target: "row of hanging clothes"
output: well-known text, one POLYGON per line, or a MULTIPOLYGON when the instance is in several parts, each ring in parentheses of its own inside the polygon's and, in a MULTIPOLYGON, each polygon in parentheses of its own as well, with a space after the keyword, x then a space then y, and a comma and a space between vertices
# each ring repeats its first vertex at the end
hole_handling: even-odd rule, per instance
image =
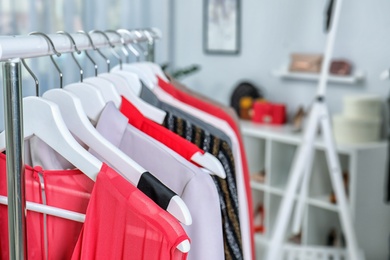
MULTIPOLYGON (((117 30, 82 32, 89 41, 91 48, 107 60, 107 72, 98 73, 95 61, 84 51, 95 68, 95 76, 84 78, 80 64, 74 58, 75 64, 80 71, 80 82, 62 86, 62 73, 52 54, 51 59, 60 76, 60 88, 48 90, 40 96, 38 78, 22 59, 23 64, 35 80, 37 95, 23 98, 24 147, 25 177, 27 255, 29 259, 188 259, 196 260, 241 259, 254 259, 251 199, 248 170, 237 118, 232 110, 191 90, 168 75, 155 63, 143 61, 131 63, 122 62, 122 57, 131 55, 133 42, 126 42, 124 37, 129 31, 122 29, 117 30), (93 44, 92 34, 102 34, 119 62, 117 66, 110 68, 110 60, 93 44), (111 37, 120 37, 122 54, 117 53, 111 37)), ((7 191, 6 176, 5 133, 1 132, 0 140, 0 204, 0 259, 9 259, 8 214, 6 202, 7 191)), ((55 55, 61 55, 47 34, 33 32, 31 37, 43 37, 55 55)), ((73 52, 81 53, 72 35, 65 32, 58 32, 71 41, 73 52)))

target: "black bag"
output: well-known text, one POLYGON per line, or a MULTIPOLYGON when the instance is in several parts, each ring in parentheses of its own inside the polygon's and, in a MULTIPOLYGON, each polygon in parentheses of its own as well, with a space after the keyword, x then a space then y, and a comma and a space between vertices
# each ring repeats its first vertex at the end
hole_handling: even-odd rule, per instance
POLYGON ((257 87, 256 87, 252 84, 248 82, 242 82, 238 84, 238 85, 234 90, 231 96, 230 102, 230 106, 236 111, 237 115, 240 115, 240 102, 241 98, 246 97, 250 97, 254 99, 261 98, 263 98, 262 94, 257 87))

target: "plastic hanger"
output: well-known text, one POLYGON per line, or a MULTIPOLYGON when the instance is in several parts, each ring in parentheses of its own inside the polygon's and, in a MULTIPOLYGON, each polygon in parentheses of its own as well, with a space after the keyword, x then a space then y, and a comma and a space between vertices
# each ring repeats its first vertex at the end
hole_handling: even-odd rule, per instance
POLYGON ((129 91, 130 91, 137 96, 140 96, 142 88, 142 85, 138 75, 132 72, 121 70, 117 70, 115 71, 111 71, 111 75, 112 74, 118 75, 125 79, 128 87, 129 87, 129 91))
MULTIPOLYGON (((43 97, 56 103, 64 113, 63 117, 66 124, 70 131, 79 139, 95 151, 120 172, 122 176, 135 185, 137 185, 141 176, 146 170, 133 161, 125 154, 107 140, 93 127, 83 109, 82 102, 73 93, 63 90, 57 89, 53 89, 44 93, 43 97)), ((192 222, 191 217, 187 207, 181 199, 176 194, 172 199, 168 206, 167 211, 173 215, 181 222, 188 225, 192 222)), ((64 88, 67 89, 68 85, 64 88)))
MULTIPOLYGON (((220 161, 216 157, 211 154, 207 152, 203 154, 198 152, 191 157, 191 161, 192 161, 205 168, 209 170, 212 174, 224 179, 226 178, 226 173, 220 161)), ((138 63, 134 63, 132 64, 123 64, 123 69, 126 70, 129 68, 135 73, 139 73, 140 78, 146 78, 151 81, 150 79, 154 76, 155 86, 157 83, 157 78, 150 68, 147 64, 138 65, 138 63)), ((118 71, 120 67, 117 66, 112 69, 112 71, 118 71)))
MULTIPOLYGON (((95 180, 102 166, 102 162, 100 161, 88 152, 77 142, 69 131, 56 104, 38 97, 25 97, 23 100, 23 105, 24 137, 25 139, 29 139, 34 135, 38 137, 66 159, 93 180, 95 180)), ((0 150, 5 151, 5 132, 3 131, 0 135, 0 150)))
MULTIPOLYGON (((148 118, 160 124, 162 124, 166 116, 166 112, 156 108, 147 103, 142 100, 132 92, 132 89, 128 85, 126 80, 121 76, 117 74, 109 73, 100 73, 97 77, 87 78, 84 82, 92 84, 96 86, 102 93, 107 103, 110 100, 115 102, 116 107, 119 107, 121 102, 120 94, 131 101, 141 112, 144 115, 148 118)), ((103 35, 106 39, 112 48, 114 46, 105 33, 101 31, 94 31, 103 35)), ((112 50, 115 55, 120 61, 120 66, 122 65, 122 61, 119 55, 113 50, 112 50)), ((107 60, 107 64, 110 64, 110 60, 106 58, 107 60)), ((93 43, 91 39, 91 45, 96 48, 93 43)), ((127 78, 131 76, 126 75, 127 78)), ((104 58, 106 56, 101 56, 104 58)), ((134 80, 134 77, 131 78, 134 80)))
POLYGON ((91 85, 101 91, 103 97, 106 102, 113 101, 116 107, 119 107, 121 103, 121 99, 120 95, 112 82, 102 77, 89 77, 84 80, 84 83, 87 83, 91 85))
MULTIPOLYGON (((149 75, 144 71, 137 66, 133 66, 140 60, 140 54, 131 44, 125 45, 127 44, 122 45, 125 47, 136 56, 137 62, 135 63, 127 64, 123 64, 122 67, 118 65, 111 69, 111 72, 116 73, 114 72, 120 71, 134 72, 139 78, 149 89, 153 89, 154 85, 154 82, 150 79, 150 75, 149 75)), ((131 36, 131 32, 125 29, 120 29, 116 31, 121 34, 125 34, 131 36)), ((139 37, 140 35, 138 31, 134 31, 134 33, 137 33, 139 37)), ((137 40, 133 40, 133 42, 137 44, 137 40)), ((145 56, 145 52, 143 49, 142 52, 145 56)))
MULTIPOLYGON (((126 56, 126 58, 127 64, 131 64, 129 62, 129 54, 127 53, 131 52, 136 58, 136 61, 139 62, 140 60, 140 52, 133 47, 132 43, 138 44, 137 43, 137 41, 133 39, 131 43, 127 44, 125 42, 123 35, 127 35, 131 37, 132 37, 132 33, 129 30, 125 29, 119 29, 115 32, 120 36, 122 40, 121 41, 123 46, 126 51, 123 50, 126 56)), ((137 74, 130 71, 123 70, 118 70, 114 69, 116 70, 111 70, 112 73, 119 73, 125 75, 130 73, 137 76, 137 80, 139 81, 139 78, 137 74)), ((141 92, 141 86, 140 84, 135 86, 135 89, 132 85, 134 92, 139 96, 141 92)), ((145 51, 143 48, 142 51, 143 55, 145 55, 145 51)), ((135 31, 133 32, 139 34, 139 32, 135 31)), ((139 44, 139 48, 142 48, 141 44, 140 46, 139 44)), ((137 70, 136 72, 141 73, 142 73, 137 70)), ((146 80, 144 79, 144 81, 148 81, 146 80)))
POLYGON ((161 68, 158 64, 151 62, 145 61, 140 62, 138 63, 141 64, 148 66, 154 74, 158 76, 162 79, 167 82, 169 82, 169 80, 162 69, 161 68))
MULTIPOLYGON (((90 178, 95 181, 98 173, 99 173, 103 163, 88 152, 77 142, 67 128, 63 120, 57 105, 51 102, 38 97, 27 97, 23 99, 24 139, 29 139, 34 135, 38 137, 56 151, 90 178)), ((85 220, 85 215, 75 212, 27 201, 26 204, 26 209, 63 218, 81 222, 85 220)), ((22 63, 34 79, 36 87, 36 95, 39 96, 39 80, 22 58, 22 63)), ((4 130, 0 135, 0 150, 4 151, 6 147, 4 130)), ((0 196, 0 204, 8 205, 8 199, 4 196, 0 196)), ((51 38, 42 33, 35 32, 31 34, 44 36, 46 40, 51 42, 51 38)), ((62 55, 54 50, 56 56, 62 55)))
MULTIPOLYGON (((140 62, 136 63, 142 66, 145 66, 149 68, 151 72, 163 79, 164 81, 169 82, 169 79, 168 79, 163 71, 160 66, 155 63, 146 61, 142 61, 144 62, 140 62)), ((143 30, 144 35, 150 40, 148 41, 153 41, 153 39, 149 31, 147 30, 143 30)))
MULTIPOLYGON (((47 99, 55 102, 63 113, 63 118, 67 127, 77 138, 99 154, 103 158, 108 162, 129 181, 135 185, 139 184, 139 179, 146 170, 144 169, 111 143, 104 138, 93 126, 88 119, 97 115, 90 115, 86 114, 83 108, 87 103, 82 103, 82 101, 90 102, 102 101, 101 93, 97 90, 87 84, 81 85, 84 83, 76 83, 65 86, 65 89, 53 89, 44 93, 43 97, 47 99), (69 91, 77 93, 85 93, 83 89, 88 89, 89 95, 81 94, 82 100, 79 99, 69 91)), ((166 210, 184 224, 189 225, 193 222, 188 208, 179 196, 175 195, 171 199, 166 210)), ((100 104, 103 105, 99 113, 103 110, 105 103, 103 102, 100 104)), ((51 48, 55 49, 54 44, 51 48)))
MULTIPOLYGON (((144 116, 150 119, 159 124, 163 123, 166 117, 166 112, 151 105, 147 103, 135 95, 125 79, 122 74, 112 73, 103 73, 98 76, 108 80, 112 82, 117 90, 118 90, 119 94, 123 96, 134 104, 140 111, 144 116)), ((121 37, 121 41, 124 42, 120 34, 115 31, 113 32, 121 37)), ((132 75, 125 75, 126 77, 133 76, 133 72, 132 75)), ((123 54, 128 55, 127 50, 123 54)), ((108 35, 106 38, 109 41, 108 35)), ((120 56, 117 54, 118 58, 120 56)), ((130 73, 129 71, 125 73, 130 73)), ((134 77, 131 78, 134 79, 134 77)))
MULTIPOLYGON (((137 66, 136 67, 135 63, 131 63, 133 64, 123 64, 123 68, 122 66, 123 71, 127 71, 135 73, 139 78, 149 89, 153 89, 155 85, 153 81, 150 79, 150 75, 146 74, 148 73, 146 72, 137 66)), ((120 71, 120 67, 117 65, 111 69, 111 72, 120 71)))
MULTIPOLYGON (((132 35, 132 33, 136 34, 136 37, 141 37, 142 35, 136 30, 132 32, 128 31, 130 30, 124 29, 118 29, 117 31, 118 33, 127 35, 131 37, 132 39, 131 42, 131 43, 125 45, 125 46, 129 51, 133 53, 136 58, 136 62, 138 62, 141 60, 141 56, 139 51, 135 48, 134 48, 133 44, 135 44, 140 50, 141 48, 141 53, 143 54, 144 58, 147 54, 144 48, 138 43, 136 39, 132 38, 132 35)), ((129 63, 128 61, 127 63, 129 63)))
POLYGON ((127 84, 126 80, 119 75, 114 74, 110 73, 103 73, 98 76, 104 78, 113 83, 118 92, 133 104, 134 104, 141 113, 146 117, 159 124, 163 123, 166 117, 166 112, 155 107, 145 102, 137 96, 132 92, 129 87, 126 88, 127 84))
MULTIPOLYGON (((27 97, 23 99, 24 127, 24 139, 29 139, 34 135, 38 137, 55 150, 90 178, 95 181, 97 176, 102 166, 102 162, 86 151, 73 137, 67 128, 63 120, 57 105, 49 101, 36 97, 27 97)), ((66 210, 37 203, 26 201, 26 209, 67 219, 84 223, 85 215, 75 212, 66 210)), ((39 91, 39 83, 38 79, 32 71, 27 65, 23 59, 22 61, 24 66, 34 79, 36 87, 36 94, 38 97, 39 91)), ((0 150, 4 151, 6 147, 4 130, 0 135, 0 150)), ((0 196, 0 204, 8 205, 8 199, 4 196, 0 196)), ((59 53, 55 52, 59 57, 59 53)))
MULTIPOLYGON (((226 173, 221 163, 216 157, 211 154, 207 152, 203 154, 199 153, 194 154, 191 158, 192 161, 209 170, 210 170, 213 175, 216 175, 224 179, 226 178, 226 173)), ((149 77, 154 77, 156 82, 155 86, 159 87, 157 85, 157 78, 148 65, 139 63, 140 64, 137 64, 140 69, 142 68, 146 71, 148 71, 149 77)))

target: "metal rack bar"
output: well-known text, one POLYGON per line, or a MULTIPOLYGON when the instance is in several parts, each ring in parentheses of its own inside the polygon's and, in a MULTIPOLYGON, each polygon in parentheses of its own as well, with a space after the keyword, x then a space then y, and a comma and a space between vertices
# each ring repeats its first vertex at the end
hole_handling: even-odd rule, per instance
MULTIPOLYGON (((21 36, 0 36, 0 61, 5 61, 14 58, 31 58, 51 55, 55 54, 44 38, 38 35, 25 35, 21 36)), ((48 35, 55 45, 58 52, 65 53, 75 51, 70 40, 66 35, 58 34, 50 34, 48 35)), ((148 33, 148 36, 141 34, 131 34, 131 38, 127 33, 122 35, 126 43, 129 44, 135 41, 140 42, 147 42, 149 51, 149 45, 153 44, 153 52, 155 39, 160 37, 159 32, 148 33), (153 41, 150 41, 150 34, 153 38, 153 41)), ((71 35, 74 39, 79 50, 88 50, 93 48, 85 35, 77 33, 72 33, 71 35)), ((90 34, 94 44, 98 48, 111 47, 104 36, 99 34, 90 34)), ((115 45, 121 45, 121 39, 114 33, 107 32, 110 42, 115 45)), ((154 30, 156 29, 148 29, 148 31, 154 30)))

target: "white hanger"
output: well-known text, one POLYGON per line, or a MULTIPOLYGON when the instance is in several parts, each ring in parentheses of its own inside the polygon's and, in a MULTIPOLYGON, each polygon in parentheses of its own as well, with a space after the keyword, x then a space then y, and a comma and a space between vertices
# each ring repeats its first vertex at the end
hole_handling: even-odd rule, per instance
POLYGON ((142 88, 142 85, 138 75, 132 72, 121 70, 114 70, 116 71, 111 71, 111 74, 114 74, 119 75, 125 79, 127 83, 127 86, 129 86, 131 91, 137 96, 140 96, 142 88))
POLYGON ((162 79, 167 82, 169 82, 169 79, 168 79, 163 71, 159 65, 155 63, 146 61, 141 61, 143 62, 139 62, 139 64, 143 64, 149 67, 155 75, 157 75, 162 79))
MULTIPOLYGON (((43 97, 55 102, 63 113, 64 120, 67 126, 72 133, 83 142, 98 153, 129 181, 135 185, 137 185, 141 176, 146 170, 144 169, 116 147, 108 141, 93 127, 84 111, 82 101, 70 92, 65 91, 72 88, 72 84, 65 87, 65 90, 58 89, 53 89, 44 93, 43 97)), ((177 218, 182 223, 188 225, 192 224, 192 219, 189 210, 181 198, 176 195, 171 200, 168 206, 167 211, 177 218)), ((92 99, 91 95, 89 98, 92 99)))
POLYGON ((134 104, 141 113, 146 117, 150 119, 159 124, 163 123, 166 117, 166 112, 151 105, 147 103, 133 93, 131 89, 128 87, 127 82, 124 78, 117 74, 111 73, 103 73, 98 75, 99 76, 112 82, 116 89, 118 90, 119 94, 123 96, 133 104, 134 104))
POLYGON ((157 75, 153 70, 150 65, 146 64, 143 62, 135 62, 137 63, 132 63, 131 65, 136 67, 142 70, 147 76, 150 81, 155 85, 159 84, 158 83, 157 75))
POLYGON ((103 97, 101 92, 96 88, 90 84, 82 83, 73 83, 73 84, 66 85, 64 89, 71 92, 75 95, 82 101, 84 113, 88 115, 88 118, 92 121, 92 125, 93 124, 97 123, 101 113, 106 105, 106 102, 103 97))
POLYGON ((121 101, 121 97, 113 83, 105 78, 101 77, 91 77, 84 79, 83 83, 87 83, 90 84, 99 90, 100 90, 106 103, 110 101, 113 101, 116 107, 120 107, 121 101))
MULTIPOLYGON (((69 131, 64 122, 58 106, 53 102, 36 97, 25 97, 23 101, 24 138, 27 139, 34 135, 38 137, 66 159, 95 182, 97 175, 101 171, 102 163, 87 151, 77 142, 69 131)), ((35 203, 27 202, 27 208, 34 211, 57 216, 81 222, 85 219, 85 215, 75 212, 69 211, 35 203)), ((189 241, 185 239, 177 248, 183 252, 188 252, 190 247, 189 241)), ((5 131, 0 134, 0 150, 5 151, 5 131)), ((8 204, 5 200, 5 196, 0 196, 1 204, 8 204)), ((181 202, 183 201, 178 197, 181 202)))
MULTIPOLYGON (((59 108, 55 103, 36 97, 27 97, 23 99, 24 138, 28 139, 34 135, 38 137, 84 173, 93 180, 95 180, 102 166, 102 162, 100 161, 87 151, 77 142, 69 131, 61 115, 59 108)), ((0 150, 5 151, 5 132, 3 131, 0 135, 0 150)))
MULTIPOLYGON (((57 93, 51 96, 58 102, 55 103, 60 104, 60 108, 64 113, 64 119, 69 128, 80 140, 93 149, 123 175, 125 173, 124 177, 134 184, 138 185, 139 178, 145 170, 125 154, 100 135, 90 122, 79 100, 69 93, 61 89, 54 92, 57 93), (133 175, 128 175, 130 170, 134 171, 133 175), (73 120, 68 114, 72 111, 73 120), (64 98, 68 103, 64 101, 60 98, 64 98), (75 124, 75 121, 80 124, 75 124)), ((90 119, 96 120, 100 113, 105 108, 105 103, 99 90, 85 83, 77 83, 70 87, 68 85, 65 89, 69 89, 80 95, 84 106, 88 106, 92 104, 93 109, 86 112, 94 112, 88 115, 90 119), (101 111, 93 110, 96 109, 101 111)), ((192 223, 190 212, 184 202, 176 194, 170 201, 166 210, 183 223, 189 225, 192 223)), ((55 47, 49 37, 43 34, 50 44, 57 55, 61 55, 55 49, 55 47)), ((61 78, 62 73, 53 58, 52 61, 59 73, 61 78)), ((26 66, 33 77, 37 80, 35 76, 30 69, 26 66)), ((93 47, 93 43, 88 34, 88 36, 93 47)))
MULTIPOLYGON (((150 79, 150 75, 149 75, 143 70, 136 66, 132 63, 133 64, 123 64, 122 70, 132 72, 138 75, 139 78, 149 89, 153 89, 155 85, 153 81, 150 79)), ((112 72, 120 70, 120 66, 118 65, 111 69, 111 73, 112 72)))
MULTIPOLYGON (((107 73, 99 74, 99 76, 108 80, 112 82, 120 94, 133 103, 140 111, 144 116, 159 124, 163 123, 166 117, 166 112, 151 105, 147 103, 138 97, 141 91, 141 84, 138 76, 134 73, 127 72, 122 70, 123 61, 118 53, 116 53, 114 49, 115 47, 110 41, 108 37, 105 33, 101 32, 104 35, 111 46, 112 47, 111 51, 113 52, 114 56, 118 58, 119 62, 119 70, 113 73, 107 73), (138 88, 134 92, 134 87, 138 88)), ((127 47, 123 38, 120 33, 114 30, 107 30, 106 32, 113 33, 120 37, 122 44, 122 50, 128 62, 129 54, 126 48, 127 47)), ((108 65, 110 63, 107 61, 108 65)))
MULTIPOLYGON (((191 161, 192 161, 205 168, 211 171, 212 174, 224 179, 226 178, 226 173, 221 163, 216 157, 211 154, 207 152, 203 154, 199 152, 197 152, 191 157, 191 161)), ((139 67, 130 66, 133 68, 137 68, 132 72, 137 71, 144 71, 146 66, 148 65, 143 65, 144 68, 142 69, 139 67)), ((122 68, 126 69, 128 64, 124 64, 122 68)), ((153 77, 157 80, 156 76, 152 73, 153 77)), ((115 69, 119 69, 119 67, 114 67, 113 70, 115 69)))
MULTIPOLYGON (((34 135, 38 137, 90 178, 95 182, 97 175, 100 171, 102 164, 98 159, 88 152, 77 142, 69 131, 64 122, 58 106, 53 102, 36 97, 27 97, 23 99, 23 112, 24 140, 29 139, 34 135)), ((55 216, 79 222, 85 222, 85 215, 80 213, 37 203, 26 201, 26 209, 36 212, 55 216)), ((177 246, 179 250, 185 253, 190 250, 190 245, 187 239, 177 246)), ((0 133, 0 151, 4 151, 6 147, 5 138, 5 131, 0 133)), ((0 204, 8 205, 8 198, 5 196, 0 196, 0 204)))

